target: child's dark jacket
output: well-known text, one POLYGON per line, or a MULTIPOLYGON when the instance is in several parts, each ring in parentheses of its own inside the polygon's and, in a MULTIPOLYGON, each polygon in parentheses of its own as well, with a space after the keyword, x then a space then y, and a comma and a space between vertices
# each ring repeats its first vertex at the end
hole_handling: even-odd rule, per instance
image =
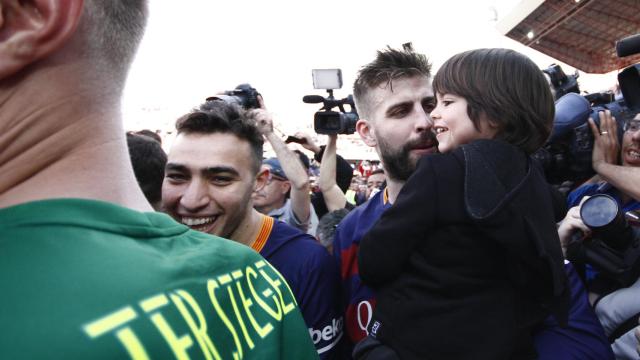
POLYGON ((378 290, 378 303, 369 329, 370 334, 395 349, 402 359, 493 359, 526 358, 533 348, 530 336, 532 328, 553 312, 565 321, 568 297, 561 250, 555 224, 554 203, 550 188, 539 169, 526 154, 514 146, 501 141, 479 139, 446 154, 427 155, 420 160, 414 173, 403 188, 394 204, 362 240, 359 255, 359 272, 364 282, 378 290))

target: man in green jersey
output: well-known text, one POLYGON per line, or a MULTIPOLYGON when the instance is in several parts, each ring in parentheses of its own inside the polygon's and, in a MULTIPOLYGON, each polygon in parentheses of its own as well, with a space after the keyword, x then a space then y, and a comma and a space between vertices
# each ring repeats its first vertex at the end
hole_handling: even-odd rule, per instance
POLYGON ((317 357, 290 289, 279 273, 254 251, 233 242, 193 231, 162 214, 154 213, 137 184, 129 160, 124 133, 119 116, 120 96, 129 65, 143 31, 146 15, 145 0, 1 0, 0 9, 0 217, 0 359, 201 358, 205 359, 276 358, 304 359, 317 357))

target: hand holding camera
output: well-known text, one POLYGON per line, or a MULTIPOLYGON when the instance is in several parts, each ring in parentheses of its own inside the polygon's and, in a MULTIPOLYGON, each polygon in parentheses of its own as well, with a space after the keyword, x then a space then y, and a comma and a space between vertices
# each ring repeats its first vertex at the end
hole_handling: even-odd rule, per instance
POLYGON ((272 116, 267 110, 263 109, 256 109, 252 110, 254 114, 254 118, 256 122, 258 130, 263 136, 267 136, 273 132, 273 121, 272 116))

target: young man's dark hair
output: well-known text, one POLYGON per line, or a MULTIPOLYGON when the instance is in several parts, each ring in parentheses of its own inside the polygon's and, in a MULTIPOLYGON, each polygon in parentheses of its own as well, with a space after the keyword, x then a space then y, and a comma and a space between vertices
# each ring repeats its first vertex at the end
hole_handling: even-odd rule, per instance
POLYGON ((468 103, 467 112, 475 127, 479 129, 480 118, 484 116, 499 129, 500 138, 519 147, 528 153, 532 153, 545 143, 551 131, 555 112, 553 97, 543 74, 532 61, 516 51, 496 48, 497 49, 482 49, 464 52, 456 55, 450 59, 440 68, 433 81, 434 92, 442 94, 448 93, 465 98, 468 103), (515 70, 507 72, 506 68, 515 70))
POLYGON ((414 52, 411 42, 403 45, 403 49, 401 50, 388 47, 384 50, 379 50, 375 60, 361 68, 354 83, 353 90, 353 94, 358 113, 364 118, 370 118, 370 107, 368 95, 370 89, 383 85, 387 86, 391 86, 393 80, 418 76, 431 77, 431 65, 425 55, 414 52))
POLYGON ((162 144, 162 140, 161 136, 157 133, 148 129, 138 130, 140 131, 131 132, 136 135, 145 136, 154 140, 161 144, 162 144))
POLYGON ((241 139, 246 141, 250 144, 254 161, 253 169, 256 174, 260 171, 262 160, 264 140, 257 128, 251 112, 246 111, 237 105, 218 100, 212 100, 203 104, 197 109, 179 119, 176 123, 176 129, 178 133, 196 134, 230 133, 241 139))
POLYGON ((167 161, 167 156, 160 144, 156 141, 146 136, 127 133, 127 143, 131 160, 136 178, 145 196, 151 205, 157 210, 161 199, 161 194, 162 184, 164 177, 164 171, 167 161))
POLYGON ((338 225, 342 220, 349 212, 349 209, 344 208, 329 212, 322 216, 319 221, 317 233, 317 237, 319 242, 331 252, 332 252, 333 242, 336 229, 338 225))

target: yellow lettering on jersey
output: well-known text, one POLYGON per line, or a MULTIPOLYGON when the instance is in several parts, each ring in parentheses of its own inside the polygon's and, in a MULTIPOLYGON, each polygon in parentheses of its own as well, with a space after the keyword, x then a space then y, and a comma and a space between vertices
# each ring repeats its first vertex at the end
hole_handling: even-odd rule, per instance
MULTIPOLYGON (((277 293, 280 300, 280 304, 282 305, 283 313, 285 315, 295 309, 295 302, 291 302, 285 305, 284 298, 282 292, 280 288, 283 282, 277 277, 274 281, 263 269, 259 270, 260 273, 274 289, 277 293)), ((290 297, 293 299, 293 296, 290 297)), ((288 291, 288 286, 287 289, 288 291)))
POLYGON ((180 337, 177 337, 161 313, 157 312, 151 316, 151 319, 169 345, 178 360, 188 360, 189 356, 187 350, 192 346, 193 342, 190 336, 186 334, 180 337))
POLYGON ((265 301, 263 301, 261 297, 256 291, 251 278, 257 279, 258 275, 254 269, 248 266, 245 271, 248 285, 251 292, 252 296, 256 301, 261 308, 277 321, 282 321, 282 311, 278 300, 274 295, 272 298, 274 302, 275 306, 277 310, 273 310, 265 301))
POLYGON ((133 331, 128 327, 118 331, 116 334, 117 337, 125 347, 129 355, 132 360, 150 360, 144 348, 139 340, 133 331))
POLYGON ((218 277, 218 282, 219 280, 220 285, 224 285, 232 281, 232 279, 230 275, 229 274, 225 274, 218 277))
POLYGON ((98 337, 115 329, 135 319, 137 315, 133 308, 129 307, 129 306, 116 311, 92 322, 83 327, 85 332, 92 338, 98 337))
POLYGON ((267 323, 264 327, 259 324, 256 320, 251 311, 250 308, 253 304, 252 300, 244 295, 244 292, 240 283, 236 282, 237 289, 241 299, 242 304, 249 319, 254 329, 259 335, 263 340, 273 329, 272 323, 267 323))
POLYGON ((165 294, 160 294, 149 298, 142 301, 140 301, 140 306, 144 311, 148 313, 168 304, 168 300, 165 294))
POLYGON ((218 282, 212 279, 207 282, 208 291, 210 298, 215 309, 218 315, 223 322, 231 333, 233 337, 237 350, 233 354, 234 359, 242 359, 243 355, 242 345, 241 345, 236 331, 232 324, 224 312, 219 303, 216 297, 215 292, 219 287, 218 282))
POLYGON ((244 337, 246 342, 249 347, 249 349, 253 349, 255 345, 249 335, 247 329, 239 311, 233 292, 233 286, 228 286, 227 288, 234 312, 242 331, 244 337))
MULTIPOLYGON (((135 319, 137 316, 136 312, 130 307, 126 307, 105 316, 88 324, 83 326, 84 330, 90 338, 94 339, 112 331, 135 319)), ((116 336, 129 354, 133 360, 148 360, 149 358, 141 342, 132 330, 129 327, 125 327, 116 332, 116 336)))
POLYGON ((204 355, 207 360, 220 360, 221 357, 209 336, 207 332, 207 325, 202 311, 194 298, 187 292, 183 290, 176 290, 175 293, 170 295, 172 300, 185 320, 199 344, 204 355), (192 311, 196 316, 197 320, 197 325, 195 320, 191 315, 184 303, 183 300, 188 304, 192 311))
POLYGON ((288 291, 288 292, 292 299, 294 304, 297 305, 297 301, 289 285, 284 279, 280 273, 274 266, 269 263, 268 264, 269 266, 277 276, 280 279, 284 281, 282 281, 288 291))

